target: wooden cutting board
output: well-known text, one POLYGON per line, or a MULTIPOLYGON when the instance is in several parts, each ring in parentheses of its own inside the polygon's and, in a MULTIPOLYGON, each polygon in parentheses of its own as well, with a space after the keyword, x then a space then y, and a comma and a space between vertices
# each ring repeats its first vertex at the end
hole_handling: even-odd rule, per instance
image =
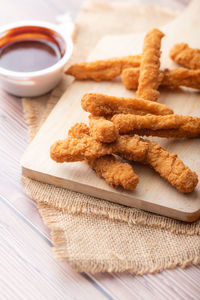
MULTIPOLYGON (((77 122, 87 122, 88 114, 82 110, 80 102, 84 93, 91 92, 104 93, 109 95, 131 97, 135 95, 133 91, 127 91, 119 80, 98 83, 89 81, 76 81, 69 87, 56 106, 24 154, 21 162, 23 175, 43 182, 52 184, 128 206, 138 208, 185 221, 192 222, 200 217, 200 183, 192 194, 185 195, 180 193, 154 171, 147 166, 133 163, 134 170, 139 175, 140 181, 135 191, 129 192, 119 189, 115 189, 111 187, 83 162, 58 164, 51 160, 49 156, 49 148, 55 140, 66 138, 68 129, 77 122)), ((200 2, 196 0, 191 5, 185 12, 185 13, 167 26, 160 29, 167 35, 163 40, 162 47, 162 67, 174 67, 175 65, 168 57, 169 50, 175 43, 182 42, 187 42, 193 47, 200 47, 200 23, 199 19, 200 11, 200 2)), ((141 54, 144 34, 136 34, 138 35, 105 36, 97 45, 87 60, 93 60, 126 55, 141 54)), ((159 102, 168 105, 173 108, 175 113, 198 116, 200 117, 200 95, 198 91, 187 89, 182 89, 178 91, 162 91, 159 102)), ((177 139, 159 139, 154 138, 170 152, 176 152, 185 163, 200 176, 200 139, 183 140, 177 139)))

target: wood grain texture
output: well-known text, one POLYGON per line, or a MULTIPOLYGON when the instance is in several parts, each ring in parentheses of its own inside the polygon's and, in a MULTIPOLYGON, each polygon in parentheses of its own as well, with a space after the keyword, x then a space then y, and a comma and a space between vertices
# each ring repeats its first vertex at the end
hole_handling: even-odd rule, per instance
MULTIPOLYGON (((9 284, 10 288, 9 291, 13 298, 22 296, 22 299, 47 299, 50 294, 52 298, 59 299, 65 297, 65 299, 71 299, 76 296, 79 299, 88 299, 92 296, 98 299, 106 299, 101 292, 96 290, 92 285, 85 285, 86 280, 84 277, 72 270, 64 264, 59 263, 53 259, 51 247, 46 247, 46 241, 42 236, 39 238, 35 228, 27 225, 21 215, 10 210, 2 200, 0 204, 2 214, 0 223, 1 229, 0 233, 1 239, 1 252, 5 258, 3 267, 1 263, 1 275, 3 282, 9 284), (40 248, 40 252, 37 251, 38 247, 40 248), (14 272, 14 270, 12 266, 16 267, 14 272), (38 269, 38 264, 41 267, 38 269)), ((50 241, 47 242, 51 245, 50 241)))
MULTIPOLYGON (((135 191, 131 192, 112 188, 102 179, 97 176, 94 171, 89 168, 87 164, 82 162, 62 164, 57 164, 49 158, 49 151, 51 144, 57 140, 65 138, 69 129, 77 122, 87 122, 88 114, 82 110, 80 102, 82 97, 85 93, 101 93, 116 96, 129 97, 134 96, 133 92, 125 89, 120 81, 116 81, 95 83, 97 82, 89 81, 75 81, 67 90, 25 153, 22 159, 23 174, 31 178, 48 183, 63 187, 125 205, 142 209, 181 220, 190 222, 194 221, 200 217, 200 183, 196 188, 194 192, 190 194, 181 194, 171 186, 152 170, 146 166, 133 164, 134 169, 139 176, 140 182, 135 191)), ((183 41, 188 42, 193 46, 200 47, 200 40, 196 41, 199 32, 200 24, 199 20, 200 8, 199 2, 195 1, 194 5, 190 7, 186 13, 171 24, 167 25, 163 30, 166 34, 164 44, 162 48, 163 54, 161 60, 163 67, 173 67, 174 63, 170 61, 168 54, 171 47, 178 41, 183 41), (182 34, 183 21, 187 22, 187 32, 185 29, 185 35, 182 34)), ((88 60, 95 60, 118 56, 122 56, 141 53, 144 36, 144 34, 137 35, 111 36, 103 38, 92 52, 88 60)), ((185 115, 195 115, 200 117, 200 107, 199 94, 194 90, 188 90, 170 91, 162 91, 159 101, 168 105, 177 113, 185 115)), ((180 140, 172 139, 155 139, 171 153, 178 153, 179 157, 194 171, 199 175, 200 155, 200 139, 184 139, 180 140)))
MULTIPOLYGON (((99 299, 100 292, 100 299, 147 299, 199 299, 200 291, 199 281, 200 275, 200 267, 196 266, 189 267, 184 270, 180 269, 165 271, 157 275, 134 276, 130 274, 100 274, 93 276, 86 274, 77 274, 65 263, 60 264, 54 260, 51 248, 50 235, 48 228, 44 225, 38 213, 36 203, 23 193, 23 186, 20 182, 21 168, 19 162, 21 156, 28 144, 27 127, 25 123, 20 99, 7 94, 1 88, 0 96, 0 193, 4 198, 3 204, 1 204, 0 225, 1 240, 0 245, 0 283, 1 299, 35 299, 61 299, 59 292, 60 286, 59 282, 62 282, 62 292, 65 288, 65 293, 61 298, 84 299, 80 294, 81 288, 88 291, 87 299, 99 299), (37 277, 40 271, 43 275, 47 260, 53 270, 50 273, 52 285, 50 294, 48 286, 49 282, 49 276, 43 276, 42 284, 32 273, 33 268, 38 270, 37 277), (20 259, 26 258, 30 262, 30 253, 34 261, 33 266, 19 262, 18 252, 22 253, 20 259), (79 288, 73 284, 73 279, 78 283, 79 288), (29 242, 32 235, 34 243, 29 242), (2 218, 5 213, 6 219, 2 218), (6 246, 2 241, 6 241, 6 246), (46 254, 41 256, 41 252, 46 254), (72 282, 68 279, 72 277, 72 282), (48 258, 42 257, 47 255, 48 258)), ((60 0, 55 1, 41 0, 27 1, 9 0, 5 1, 0 0, 1 12, 0 24, 6 23, 23 19, 44 19, 48 21, 55 21, 55 16, 69 10, 75 16, 82 2, 81 0, 72 1, 60 0)), ((184 1, 171 0, 166 3, 157 0, 157 5, 167 6, 177 10, 184 8, 184 1)), ((138 3, 150 4, 149 0, 139 0, 138 3)))

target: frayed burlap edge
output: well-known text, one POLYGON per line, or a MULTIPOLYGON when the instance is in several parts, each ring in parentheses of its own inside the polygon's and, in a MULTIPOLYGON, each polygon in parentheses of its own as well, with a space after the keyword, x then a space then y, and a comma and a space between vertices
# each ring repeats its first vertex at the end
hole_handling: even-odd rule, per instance
POLYGON ((103 200, 64 189, 30 179, 26 177, 22 177, 22 180, 25 185, 25 193, 29 196, 37 201, 41 207, 54 207, 59 210, 68 212, 70 214, 84 214, 89 215, 91 214, 100 216, 132 225, 136 224, 138 225, 164 229, 176 234, 200 235, 200 220, 190 224, 162 216, 147 212, 138 209, 126 207, 103 200))
POLYGON ((93 274, 101 272, 119 272, 128 271, 131 273, 138 275, 143 275, 149 273, 156 273, 161 272, 165 269, 174 269, 178 267, 184 268, 191 264, 196 265, 200 264, 200 249, 195 251, 188 251, 188 252, 178 256, 170 257, 168 256, 163 259, 158 260, 149 262, 139 262, 132 260, 122 260, 116 256, 116 259, 77 259, 74 257, 68 256, 66 245, 68 242, 64 233, 62 224, 60 225, 59 218, 58 213, 62 218, 62 211, 59 212, 53 208, 46 205, 46 204, 39 202, 38 207, 40 213, 43 219, 45 224, 51 229, 51 234, 52 240, 54 247, 54 253, 57 258, 61 261, 67 261, 70 265, 74 269, 79 272, 88 272, 93 274))
POLYGON ((192 264, 196 265, 200 264, 200 253, 194 257, 190 252, 188 254, 178 259, 169 257, 164 260, 159 262, 158 260, 154 263, 147 265, 142 264, 126 260, 127 261, 111 260, 86 260, 68 259, 68 263, 70 264, 72 268, 79 272, 89 272, 93 274, 101 272, 110 272, 108 273, 117 272, 121 272, 128 271, 136 275, 142 275, 151 273, 157 273, 161 272, 166 269, 174 269, 178 267, 184 268, 192 264))

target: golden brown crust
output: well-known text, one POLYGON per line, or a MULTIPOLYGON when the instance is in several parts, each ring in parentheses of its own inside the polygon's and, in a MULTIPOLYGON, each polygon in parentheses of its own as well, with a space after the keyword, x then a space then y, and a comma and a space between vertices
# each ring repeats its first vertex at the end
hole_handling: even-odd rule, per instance
POLYGON ((122 82, 126 89, 131 90, 136 90, 138 87, 138 82, 139 78, 140 70, 139 68, 128 68, 124 70, 123 71, 121 75, 122 82))
POLYGON ((166 149, 162 147, 157 143, 148 141, 149 147, 146 162, 148 164, 156 171, 160 174, 161 177, 165 179, 170 183, 180 192, 185 193, 189 193, 193 191, 196 186, 198 182, 198 177, 196 173, 192 171, 186 166, 184 164, 179 158, 178 160, 177 154, 170 154, 166 149))
MULTIPOLYGON (((134 190, 136 187, 139 181, 138 177, 134 172, 132 168, 129 164, 125 163, 122 162, 112 155, 106 155, 101 157, 90 160, 87 160, 87 162, 90 166, 92 168, 97 172, 97 174, 105 179, 107 183, 114 187, 122 186, 125 189, 130 190, 134 190)), ((78 124, 77 122, 69 131, 68 134, 72 137, 77 138, 81 138, 85 136, 89 135, 89 129, 87 125, 83 123, 78 124)))
POLYGON ((68 132, 68 136, 70 137, 79 138, 77 139, 84 137, 85 135, 88 136, 90 132, 89 128, 86 124, 82 122, 83 123, 77 123, 70 128, 68 132))
MULTIPOLYGON (((124 136, 118 136, 118 138, 115 143, 112 143, 108 149, 112 148, 114 154, 117 154, 129 160, 140 161, 141 161, 145 160, 147 151, 148 150, 148 146, 146 142, 137 136, 132 137, 134 136, 122 135, 124 136)), ((89 130, 88 126, 84 123, 77 123, 69 130, 68 134, 72 137, 78 139, 85 137, 87 138, 89 135, 89 130)), ((105 156, 107 154, 105 149, 107 148, 104 148, 105 152, 105 156)), ((106 144, 104 144, 98 143, 103 146, 106 144)))
POLYGON ((114 58, 106 60, 102 60, 91 62, 84 62, 79 64, 75 64, 70 67, 66 72, 66 74, 74 76, 75 78, 79 80, 92 79, 96 81, 109 80, 111 80, 121 74, 122 70, 128 67, 139 67, 141 58, 140 54, 135 56, 129 56, 118 58, 114 58))
MULTIPOLYGON (((151 141, 141 139, 139 140, 145 142, 148 147, 144 160, 140 161, 141 163, 146 164, 152 167, 155 171, 159 173, 160 176, 166 180, 171 184, 180 192, 184 193, 188 193, 192 192, 198 183, 198 177, 196 173, 192 171, 186 166, 184 164, 177 156, 177 154, 170 154, 167 150, 156 143, 151 141)), ((132 158, 122 154, 121 152, 121 156, 127 159, 132 160, 132 158)))
POLYGON ((140 137, 136 136, 125 135, 123 136, 119 136, 116 142, 115 143, 115 153, 126 159, 135 161, 140 162, 144 161, 146 158, 147 153, 148 149, 148 144, 143 140, 140 137))
POLYGON ((124 189, 129 190, 134 190, 136 187, 139 181, 139 177, 135 174, 132 168, 128 163, 124 163, 120 161, 115 157, 112 155, 107 155, 96 159, 88 161, 88 164, 95 170, 98 175, 104 178, 107 183, 114 187, 122 186, 124 189))
POLYGON ((165 105, 137 98, 127 98, 111 96, 106 95, 102 94, 90 93, 86 93, 82 98, 81 102, 82 108, 86 111, 91 113, 97 116, 111 116, 115 114, 121 113, 128 114, 128 113, 142 115, 150 114, 161 115, 166 115, 173 114, 173 110, 165 105))
POLYGON ((106 143, 110 143, 116 141, 119 135, 118 130, 115 125, 111 121, 107 120, 103 117, 97 117, 90 115, 89 118, 90 134, 96 141, 106 143))
POLYGON ((175 88, 181 86, 183 86, 196 89, 200 89, 200 70, 191 70, 184 68, 179 68, 173 70, 165 69, 163 72, 163 79, 161 83, 162 86, 165 86, 175 88))
POLYGON ((56 142, 51 148, 51 157, 58 162, 70 161, 87 160, 91 167, 101 176, 105 178, 107 182, 113 186, 121 185, 126 189, 134 189, 138 181, 137 175, 135 175, 129 166, 118 161, 111 155, 106 154, 117 153, 122 157, 131 160, 140 162, 144 164, 148 164, 164 178, 181 192, 188 193, 193 191, 198 182, 198 178, 196 173, 191 171, 177 156, 176 154, 171 154, 165 149, 156 143, 136 137, 124 136, 119 137, 116 143, 114 143, 108 147, 103 144, 93 141, 91 144, 89 135, 87 125, 77 124, 69 131, 71 135, 75 134, 74 138, 70 138, 60 142, 56 142), (101 155, 107 155, 102 157, 101 155), (69 139, 71 143, 68 142, 69 139))
MULTIPOLYGON (((180 86, 183 86, 191 88, 200 89, 200 70, 191 70, 184 68, 179 68, 172 70, 166 69, 162 71, 160 71, 160 86, 163 86, 171 88, 176 88, 180 86)), ((137 89, 139 76, 139 68, 126 68, 122 73, 122 81, 124 85, 127 89, 137 89)))
POLYGON ((140 116, 129 114, 125 115, 123 114, 119 114, 112 117, 112 120, 118 129, 120 134, 137 134, 148 133, 144 135, 149 135, 162 136, 161 133, 166 134, 166 137, 179 137, 181 138, 188 137, 192 138, 200 136, 200 118, 196 117, 188 116, 177 115, 159 116, 152 115, 140 116))
POLYGON ((159 76, 160 60, 160 56, 161 40, 164 35, 161 31, 157 29, 153 29, 146 35, 144 40, 143 51, 141 59, 140 70, 138 89, 136 93, 137 97, 152 101, 157 101, 158 98, 160 94, 157 90, 159 85, 159 76))
POLYGON ((170 57, 177 63, 183 66, 184 67, 192 69, 200 69, 200 49, 197 49, 191 48, 185 43, 180 43, 180 44, 173 45, 175 46, 171 49, 170 53, 170 57))
MULTIPOLYGON (((138 82, 139 78, 140 70, 139 68, 128 68, 124 70, 123 70, 121 78, 122 78, 122 82, 127 89, 132 90, 130 89, 135 89, 135 91, 138 87, 138 82)), ((162 83, 164 75, 163 71, 161 71, 159 72, 158 83, 158 88, 162 83)))
POLYGON ((164 129, 160 130, 144 129, 136 129, 132 131, 131 130, 131 135, 147 136, 147 137, 151 136, 154 137, 171 138, 193 138, 197 137, 196 135, 194 136, 190 133, 186 133, 185 131, 181 131, 178 129, 164 129))
MULTIPOLYGON (((57 162, 71 162, 80 161, 84 160, 97 158, 104 155, 111 154, 119 154, 123 153, 123 156, 131 157, 132 160, 138 161, 142 161, 146 156, 147 145, 136 136, 120 136, 116 142, 108 144, 104 143, 100 143, 95 140, 87 134, 83 134, 81 138, 74 138, 71 136, 63 140, 58 141, 53 144, 50 149, 50 154, 51 158, 57 162)), ((71 130, 71 132, 78 132, 76 127, 76 129, 71 130)))
POLYGON ((71 162, 82 161, 86 159, 93 159, 102 156, 102 155, 111 154, 113 153, 113 147, 105 144, 105 145, 101 144, 97 142, 92 138, 88 136, 85 136, 79 139, 69 137, 63 140, 60 140, 56 142, 51 146, 50 150, 50 154, 51 158, 57 162, 71 162))

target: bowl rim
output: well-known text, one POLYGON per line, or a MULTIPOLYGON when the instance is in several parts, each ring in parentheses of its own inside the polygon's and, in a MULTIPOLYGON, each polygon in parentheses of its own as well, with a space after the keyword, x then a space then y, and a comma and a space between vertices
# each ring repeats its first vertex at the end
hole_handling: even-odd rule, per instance
POLYGON ((21 78, 26 79, 39 76, 46 75, 53 72, 58 70, 58 69, 62 68, 69 59, 72 53, 73 49, 73 43, 70 34, 65 31, 62 26, 59 26, 59 24, 55 24, 44 21, 32 20, 28 20, 30 21, 20 21, 1 26, 0 27, 0 35, 5 31, 16 28, 28 26, 41 27, 55 31, 57 34, 61 36, 64 42, 67 49, 67 50, 61 59, 53 65, 47 68, 41 70, 30 72, 18 72, 6 69, 2 67, 0 67, 0 76, 16 78, 16 79, 21 78))

